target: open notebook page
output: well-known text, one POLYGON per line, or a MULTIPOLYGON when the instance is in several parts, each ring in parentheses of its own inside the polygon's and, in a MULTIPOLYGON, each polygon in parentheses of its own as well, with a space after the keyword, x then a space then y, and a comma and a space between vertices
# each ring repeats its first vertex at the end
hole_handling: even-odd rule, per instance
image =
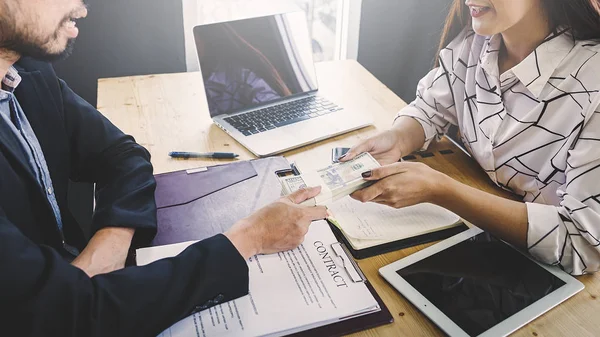
POLYGON ((327 206, 332 214, 331 220, 340 228, 354 249, 362 249, 441 230, 460 225, 460 217, 444 208, 431 204, 426 203, 400 209, 396 209, 375 203, 362 203, 349 197, 345 197, 327 206))

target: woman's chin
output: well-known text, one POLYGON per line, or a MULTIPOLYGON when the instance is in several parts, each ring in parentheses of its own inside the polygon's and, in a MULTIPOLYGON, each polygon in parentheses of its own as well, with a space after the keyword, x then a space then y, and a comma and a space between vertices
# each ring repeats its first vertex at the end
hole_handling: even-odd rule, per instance
POLYGON ((473 21, 472 28, 475 33, 481 36, 491 36, 500 33, 496 28, 495 30, 495 25, 492 25, 485 22, 479 22, 473 21))

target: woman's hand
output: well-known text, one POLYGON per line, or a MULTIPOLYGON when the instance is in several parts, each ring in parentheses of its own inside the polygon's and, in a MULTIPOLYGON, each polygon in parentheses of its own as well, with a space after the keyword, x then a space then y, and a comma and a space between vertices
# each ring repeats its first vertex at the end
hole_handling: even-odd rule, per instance
POLYGON ((405 207, 427 202, 437 204, 444 195, 451 178, 437 171, 422 163, 410 162, 400 162, 379 168, 363 173, 363 178, 368 181, 378 181, 372 185, 354 193, 350 197, 362 202, 374 202, 397 208, 405 207))
POLYGON ((432 169, 425 164, 414 162, 401 162, 376 169, 363 175, 364 179, 370 181, 376 181, 373 185, 353 193, 350 197, 363 202, 374 202, 397 208, 405 207, 427 202, 432 203, 447 209, 483 229, 513 244, 526 248, 527 244, 528 215, 526 203, 506 199, 477 189, 459 182, 442 173, 432 169))
POLYGON ((368 152, 382 165, 386 165, 398 162, 403 155, 407 155, 419 149, 423 146, 425 138, 422 126, 414 119, 410 117, 401 117, 396 120, 393 128, 368 139, 350 149, 346 155, 339 159, 342 162, 348 161, 354 158, 361 153, 368 152))
POLYGON ((342 162, 351 160, 361 153, 368 152, 382 165, 392 164, 397 162, 401 159, 402 155, 398 131, 399 130, 391 129, 372 137, 353 147, 347 152, 347 154, 339 159, 342 162))

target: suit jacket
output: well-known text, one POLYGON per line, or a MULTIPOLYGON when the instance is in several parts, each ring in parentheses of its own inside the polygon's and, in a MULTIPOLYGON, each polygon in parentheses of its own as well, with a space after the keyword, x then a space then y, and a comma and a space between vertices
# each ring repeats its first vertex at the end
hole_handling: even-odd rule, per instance
POLYGON ((64 238, 60 234, 50 204, 36 180, 14 135, 0 132, 0 313, 0 325, 7 335, 32 336, 155 336, 171 324, 191 313, 246 294, 248 290, 248 265, 227 238, 219 235, 194 245, 177 257, 156 262, 145 267, 129 267, 119 271, 90 278, 64 259, 64 242, 83 250, 86 243, 79 226, 67 209, 67 185, 70 180, 96 183, 96 203, 92 232, 107 226, 130 227, 137 229, 134 241, 141 243, 151 239, 156 231, 156 206, 154 200, 155 183, 149 153, 129 136, 125 135, 58 78, 49 64, 25 58, 15 65, 22 78, 15 94, 39 141, 46 159, 63 220, 64 238))

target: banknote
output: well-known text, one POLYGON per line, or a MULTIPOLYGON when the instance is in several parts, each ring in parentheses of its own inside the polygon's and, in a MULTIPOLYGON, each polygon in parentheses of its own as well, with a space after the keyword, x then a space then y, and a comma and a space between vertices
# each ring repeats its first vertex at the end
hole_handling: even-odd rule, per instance
POLYGON ((322 186, 321 193, 314 198, 303 203, 307 205, 325 205, 350 194, 357 190, 367 186, 371 183, 366 181, 362 178, 362 173, 376 168, 381 166, 369 153, 363 153, 350 161, 342 163, 337 163, 325 168, 312 172, 306 172, 298 176, 293 176, 280 178, 283 194, 287 195, 307 186, 322 186))
POLYGON ((292 176, 285 180, 285 182, 287 190, 292 191, 289 193, 292 193, 300 189, 308 187, 301 176, 292 176))
POLYGON ((368 153, 362 153, 351 161, 350 162, 338 163, 317 171, 319 174, 321 179, 330 190, 334 190, 342 188, 348 184, 358 180, 362 180, 362 173, 373 168, 379 167, 379 165, 375 159, 368 153))

